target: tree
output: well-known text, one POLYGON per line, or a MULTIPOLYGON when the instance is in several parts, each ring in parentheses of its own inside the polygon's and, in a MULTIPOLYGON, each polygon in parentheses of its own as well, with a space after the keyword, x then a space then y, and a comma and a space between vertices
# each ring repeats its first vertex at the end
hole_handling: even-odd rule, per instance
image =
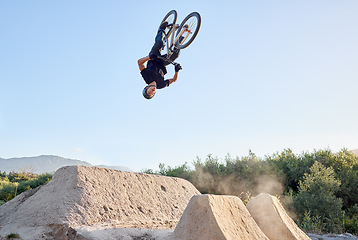
POLYGON ((294 199, 294 205, 299 216, 302 220, 308 214, 313 217, 319 217, 323 231, 333 232, 339 230, 341 221, 343 216, 342 205, 342 200, 338 198, 334 195, 339 189, 341 182, 335 178, 334 170, 330 167, 326 168, 324 165, 317 161, 311 166, 309 173, 305 173, 302 181, 299 182, 299 190, 298 194, 294 199))
POLYGON ((301 155, 295 155, 291 149, 286 149, 280 153, 273 154, 272 156, 267 156, 266 159, 267 162, 274 167, 278 175, 279 175, 284 179, 283 183, 286 189, 284 190, 287 192, 293 191, 294 192, 298 192, 299 182, 303 180, 304 174, 308 172, 309 168, 312 166, 315 161, 314 159, 314 155, 306 153, 302 153, 301 155))

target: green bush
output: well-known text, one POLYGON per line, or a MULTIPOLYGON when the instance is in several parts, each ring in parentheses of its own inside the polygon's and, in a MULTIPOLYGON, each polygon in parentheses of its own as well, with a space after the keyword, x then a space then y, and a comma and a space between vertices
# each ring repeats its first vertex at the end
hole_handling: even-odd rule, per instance
POLYGON ((162 163, 158 165, 160 170, 159 170, 158 174, 168 176, 174 177, 178 177, 191 181, 192 176, 192 172, 190 168, 187 163, 184 163, 183 165, 176 167, 173 168, 169 166, 167 168, 164 163, 163 165, 162 163))
POLYGON ((14 233, 10 233, 10 234, 6 236, 6 239, 21 239, 19 235, 19 234, 14 233))
POLYGON ((318 215, 312 217, 310 212, 305 211, 303 218, 301 218, 298 222, 299 227, 305 231, 305 232, 312 233, 322 233, 325 228, 325 225, 322 220, 320 216, 318 215))
POLYGON ((358 232, 358 204, 355 204, 355 205, 347 210, 346 213, 344 220, 344 227, 346 231, 353 234, 357 234, 358 232))
POLYGON ((339 188, 341 182, 335 178, 333 168, 325 168, 320 162, 316 161, 310 169, 310 173, 304 175, 303 181, 300 181, 298 194, 294 200, 295 207, 301 219, 304 219, 306 211, 310 212, 310 216, 320 216, 322 223, 323 231, 332 232, 340 231, 340 223, 342 220, 343 215, 342 206, 342 200, 337 198, 334 194, 339 188))
POLYGON ((353 234, 357 234, 358 232, 358 214, 356 214, 351 217, 347 216, 345 216, 344 221, 344 225, 345 231, 350 233, 353 234))
POLYGON ((9 181, 7 180, 0 180, 0 189, 1 191, 2 187, 9 184, 9 181))
POLYGON ((37 187, 46 183, 51 180, 52 176, 51 174, 43 174, 39 175, 28 173, 22 173, 20 174, 12 172, 8 175, 3 175, 7 173, 1 174, 2 180, 0 180, 0 200, 5 202, 9 201, 15 197, 23 192, 37 187))
POLYGON ((33 189, 41 185, 43 185, 47 183, 47 182, 51 180, 52 176, 51 174, 40 174, 37 179, 33 179, 28 181, 23 181, 19 183, 18 190, 18 194, 22 193, 23 192, 28 190, 33 189))
POLYGON ((17 192, 18 183, 13 183, 9 182, 0 189, 0 200, 2 200, 6 202, 12 199, 16 196, 17 192))

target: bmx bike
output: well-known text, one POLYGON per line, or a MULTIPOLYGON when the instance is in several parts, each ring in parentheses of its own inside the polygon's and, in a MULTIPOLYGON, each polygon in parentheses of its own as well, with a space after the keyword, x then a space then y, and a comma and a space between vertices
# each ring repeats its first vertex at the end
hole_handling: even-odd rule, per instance
POLYGON ((166 49, 166 58, 162 57, 158 57, 169 62, 175 65, 175 63, 169 59, 174 52, 174 47, 179 49, 183 49, 189 46, 193 42, 197 35, 199 31, 201 23, 201 15, 197 12, 193 12, 186 16, 180 25, 176 24, 177 14, 176 10, 172 10, 164 17, 159 26, 161 26, 163 22, 168 21, 168 27, 165 32, 163 39, 163 45, 162 50, 166 49))

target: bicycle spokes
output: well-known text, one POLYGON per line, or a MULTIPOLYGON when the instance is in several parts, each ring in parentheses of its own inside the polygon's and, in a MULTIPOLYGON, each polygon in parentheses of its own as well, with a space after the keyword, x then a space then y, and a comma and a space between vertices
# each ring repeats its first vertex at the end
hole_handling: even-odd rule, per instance
POLYGON ((178 30, 177 35, 175 42, 176 43, 180 38, 180 42, 178 42, 177 46, 180 50, 181 49, 185 48, 191 44, 195 38, 200 28, 201 22, 201 18, 199 14, 200 13, 194 12, 190 14, 182 21, 182 22, 178 30), (180 37, 184 37, 181 40, 180 37))
POLYGON ((199 13, 195 12, 190 13, 182 22, 180 25, 176 24, 177 14, 176 10, 172 10, 165 16, 161 23, 161 24, 166 21, 168 22, 168 28, 165 29, 163 39, 163 45, 162 50, 166 49, 166 57, 169 58, 173 53, 175 48, 179 49, 183 49, 187 47, 192 43, 199 31, 201 23, 201 18, 199 13))

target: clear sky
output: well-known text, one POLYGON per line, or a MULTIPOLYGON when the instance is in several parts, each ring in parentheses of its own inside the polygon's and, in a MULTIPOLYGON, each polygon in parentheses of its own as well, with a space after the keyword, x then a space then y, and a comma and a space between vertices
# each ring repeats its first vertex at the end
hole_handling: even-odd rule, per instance
MULTIPOLYGON (((65 0, 7 1, 1 0, 0 8, 0 157, 5 158, 45 155, 54 155, 87 161, 93 164, 122 165, 136 171, 146 168, 158 169, 159 162, 174 166, 192 162, 198 157, 203 159, 209 154, 223 158, 228 153, 232 156, 247 156, 249 148, 260 157, 290 148, 297 153, 325 148, 337 151, 343 148, 358 149, 358 13, 358 1, 352 0, 234 1, 171 1, 65 0), (202 26, 194 43, 182 51, 177 61, 183 66, 178 81, 168 88, 159 90, 152 100, 145 100, 140 93, 145 85, 136 61, 149 53, 160 21, 172 8, 178 11, 178 24, 191 11, 198 11, 202 17, 202 26)), ((167 76, 171 78, 174 72, 170 65, 167 76)))

